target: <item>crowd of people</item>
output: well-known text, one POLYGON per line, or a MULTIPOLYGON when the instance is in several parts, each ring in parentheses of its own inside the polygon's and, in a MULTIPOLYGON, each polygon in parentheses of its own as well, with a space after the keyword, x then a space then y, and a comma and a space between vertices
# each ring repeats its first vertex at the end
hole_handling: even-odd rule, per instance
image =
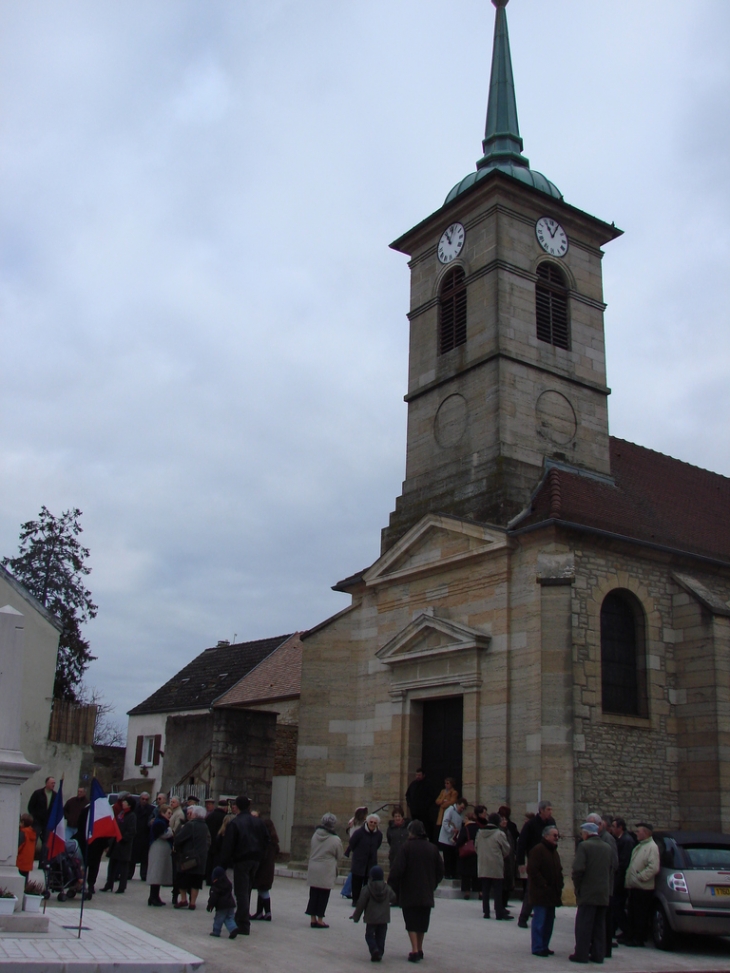
MULTIPOLYGON (((261 818, 244 794, 232 801, 207 799, 202 805, 194 794, 183 801, 177 796, 158 793, 153 804, 147 791, 137 796, 122 791, 111 809, 119 832, 117 837, 87 841, 87 826, 90 804, 84 788, 79 788, 76 795, 64 804, 66 856, 78 848, 79 860, 86 873, 85 897, 92 900, 104 852, 108 858, 107 879, 99 891, 123 894, 138 865, 141 879, 149 886, 148 904, 151 908, 165 906, 160 890, 170 888, 173 909, 195 910, 204 882, 209 886, 208 911, 216 912, 212 934, 219 937, 224 924, 231 938, 250 934, 251 920, 271 921, 271 894, 279 841, 273 821, 261 818), (257 891, 256 911, 251 915, 251 892, 257 891), (232 883, 225 873, 231 871, 232 883)), ((28 813, 21 816, 16 866, 26 879, 42 852, 55 795, 55 780, 51 777, 29 798, 28 813)))
MULTIPOLYGON (((536 814, 527 814, 521 830, 511 819, 511 809, 504 805, 491 814, 483 804, 471 806, 450 777, 435 796, 421 769, 405 794, 409 814, 395 804, 384 836, 379 815, 360 806, 347 825, 347 846, 339 839, 335 814, 325 813, 312 835, 307 875, 310 896, 305 910, 312 928, 329 929, 324 917, 343 857, 352 861, 346 888, 353 901, 352 921, 365 920, 367 945, 373 962, 382 960, 392 905, 400 907, 410 944, 409 962, 421 961, 436 888, 444 878, 460 878, 464 896, 479 895, 483 918, 501 921, 513 920, 508 901, 519 882, 524 883, 518 926, 531 929, 531 951, 536 956, 549 957, 556 910, 562 903, 564 876, 558 847, 560 835, 550 801, 540 801, 536 814), (383 839, 388 842, 388 879, 378 860, 383 839)), ((178 796, 121 793, 113 807, 119 837, 86 843, 86 829, 90 805, 84 787, 64 805, 67 841, 77 846, 86 870, 86 897, 93 898, 103 852, 110 858, 106 883, 99 891, 123 894, 137 867, 149 888, 148 906, 165 906, 160 890, 170 887, 172 908, 194 910, 205 882, 209 888, 207 910, 216 913, 211 936, 220 936, 224 924, 230 937, 250 934, 251 920, 271 921, 271 894, 279 843, 273 821, 259 817, 244 794, 232 801, 207 799, 202 806, 194 795, 182 802, 178 796), (257 892, 256 910, 251 915, 251 894, 257 892)), ((574 963, 603 962, 618 945, 643 947, 649 936, 654 885, 661 861, 650 823, 639 822, 633 834, 622 818, 594 812, 581 825, 571 873, 577 904, 574 952, 568 957, 574 963)), ((56 792, 53 777, 33 793, 20 822, 17 868, 27 877, 38 854, 56 792)))
MULTIPOLYGON (((457 792, 455 779, 446 778, 443 789, 436 796, 421 768, 406 792, 409 818, 401 805, 395 805, 386 832, 390 872, 386 880, 377 855, 383 840, 379 816, 359 807, 348 824, 348 844, 345 851, 335 831, 336 817, 327 813, 313 835, 308 875, 310 894, 307 910, 314 928, 328 928, 323 919, 342 855, 351 858, 351 893, 355 907, 351 919, 366 918, 366 940, 373 962, 382 959, 391 904, 400 905, 411 946, 408 961, 417 962, 423 958, 423 942, 434 903, 434 891, 443 878, 459 878, 466 899, 476 892, 482 902, 482 917, 495 920, 510 921, 509 898, 519 882, 524 884, 518 927, 531 928, 531 952, 543 958, 555 955, 550 946, 556 910, 562 903, 564 876, 558 848, 560 835, 549 801, 540 801, 536 814, 527 814, 521 831, 511 819, 511 809, 504 805, 490 815, 485 805, 472 806, 457 792)), ((576 898, 575 947, 569 958, 574 963, 603 962, 619 945, 643 947, 649 936, 655 879, 660 869, 659 849, 652 837, 652 825, 641 821, 632 834, 623 818, 593 812, 581 826, 571 873, 576 898)))

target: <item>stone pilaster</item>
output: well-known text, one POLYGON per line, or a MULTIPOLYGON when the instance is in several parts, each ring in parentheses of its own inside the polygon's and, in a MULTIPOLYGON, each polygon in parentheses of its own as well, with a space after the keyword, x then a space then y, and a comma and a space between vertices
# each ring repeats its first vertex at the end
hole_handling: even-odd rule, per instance
POLYGON ((15 867, 20 809, 20 786, 38 770, 38 766, 27 761, 20 749, 21 712, 22 696, 18 688, 22 686, 24 637, 24 616, 8 605, 0 609, 0 736, 0 884, 18 896, 16 912, 21 910, 25 881, 15 867))

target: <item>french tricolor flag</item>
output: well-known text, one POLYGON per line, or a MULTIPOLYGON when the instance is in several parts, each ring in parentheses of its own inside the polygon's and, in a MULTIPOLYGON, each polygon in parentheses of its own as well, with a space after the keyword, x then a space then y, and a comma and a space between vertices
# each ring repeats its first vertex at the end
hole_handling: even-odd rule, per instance
POLYGON ((47 836, 46 840, 49 861, 64 851, 66 846, 65 833, 64 807, 62 793, 63 780, 60 781, 58 791, 51 807, 47 825, 47 836))
POLYGON ((121 841, 121 834, 111 806, 107 797, 96 778, 92 778, 90 804, 87 827, 87 841, 91 842, 98 838, 114 838, 121 841))

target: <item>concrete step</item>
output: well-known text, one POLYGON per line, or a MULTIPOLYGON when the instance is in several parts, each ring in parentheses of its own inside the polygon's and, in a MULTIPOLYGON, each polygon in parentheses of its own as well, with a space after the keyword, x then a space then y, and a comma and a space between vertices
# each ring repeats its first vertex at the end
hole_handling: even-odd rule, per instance
MULTIPOLYGON (((460 879, 444 879, 434 893, 436 898, 454 899, 477 898, 477 893, 464 893, 460 890, 460 879)), ((305 880, 307 873, 307 862, 291 862, 275 866, 275 874, 278 876, 305 880)), ((335 881, 337 886, 343 886, 350 869, 337 875, 335 881)))

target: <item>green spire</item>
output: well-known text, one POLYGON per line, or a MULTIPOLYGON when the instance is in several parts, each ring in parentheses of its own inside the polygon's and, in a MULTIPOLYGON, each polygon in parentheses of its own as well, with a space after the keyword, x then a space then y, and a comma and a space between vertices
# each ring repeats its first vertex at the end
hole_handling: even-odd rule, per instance
POLYGON ((510 51, 506 11, 507 0, 491 0, 497 9, 496 14, 490 84, 485 134, 483 143, 484 157, 477 162, 477 169, 487 168, 503 163, 529 168, 529 161, 522 155, 523 141, 520 137, 510 51))

